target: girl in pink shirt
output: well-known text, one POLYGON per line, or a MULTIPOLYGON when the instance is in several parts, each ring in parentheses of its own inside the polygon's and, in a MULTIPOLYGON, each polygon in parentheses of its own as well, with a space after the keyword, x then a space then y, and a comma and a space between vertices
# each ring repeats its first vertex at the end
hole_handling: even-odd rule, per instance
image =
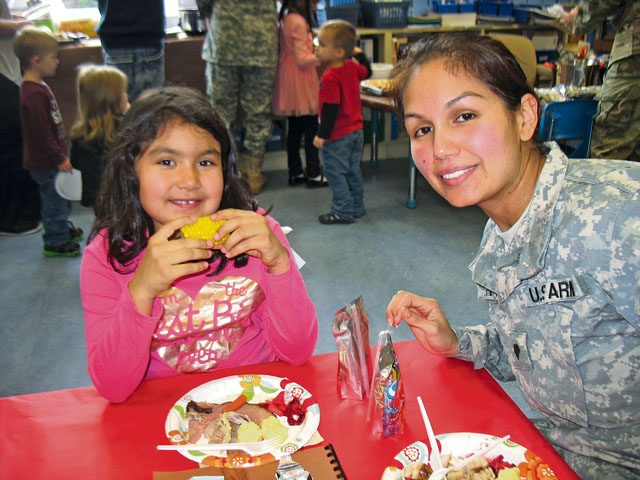
POLYGON ((283 0, 280 12, 280 44, 278 72, 273 100, 273 109, 275 114, 287 117, 287 153, 289 176, 289 185, 294 186, 305 183, 311 188, 328 185, 322 175, 318 151, 313 144, 313 139, 317 132, 318 126, 317 114, 318 108, 319 80, 317 70, 319 62, 314 53, 311 25, 315 23, 314 18, 317 0, 283 0), (306 175, 303 168, 300 153, 300 146, 303 136, 306 162, 306 175))
POLYGON ((122 402, 134 392, 143 379, 279 360, 297 365, 305 362, 314 352, 318 331, 316 313, 291 254, 290 247, 278 223, 259 209, 237 167, 231 138, 222 120, 198 91, 181 87, 167 87, 142 96, 127 113, 110 151, 103 176, 90 243, 86 248, 81 269, 81 294, 85 316, 89 373, 98 391, 112 402, 122 402), (178 231, 203 215, 224 222, 212 240, 179 238, 178 231), (229 237, 217 247, 212 242, 229 237))

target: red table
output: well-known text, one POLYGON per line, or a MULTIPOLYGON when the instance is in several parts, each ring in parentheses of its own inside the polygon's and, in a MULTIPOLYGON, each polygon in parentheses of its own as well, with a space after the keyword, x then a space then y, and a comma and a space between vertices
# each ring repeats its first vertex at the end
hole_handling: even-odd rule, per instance
POLYGON ((321 415, 319 431, 323 437, 334 445, 349 480, 377 480, 399 450, 417 440, 427 440, 416 400, 417 394, 422 397, 436 433, 471 431, 502 436, 510 433, 512 440, 532 450, 544 459, 562 480, 578 478, 495 381, 484 371, 474 371, 471 364, 459 360, 435 357, 426 353, 415 340, 396 343, 406 393, 408 421, 404 435, 385 439, 373 437, 366 422, 367 401, 341 401, 336 392, 337 353, 314 356, 306 365, 296 367, 280 362, 229 369, 204 374, 186 375, 145 381, 136 393, 123 404, 111 404, 90 387, 11 397, 0 399, 0 478, 84 479, 89 478, 150 479, 153 471, 169 471, 193 468, 197 465, 176 452, 159 452, 155 446, 166 442, 163 425, 169 409, 183 394, 202 383, 229 375, 251 373, 285 376, 296 381, 308 389, 319 403, 321 415))

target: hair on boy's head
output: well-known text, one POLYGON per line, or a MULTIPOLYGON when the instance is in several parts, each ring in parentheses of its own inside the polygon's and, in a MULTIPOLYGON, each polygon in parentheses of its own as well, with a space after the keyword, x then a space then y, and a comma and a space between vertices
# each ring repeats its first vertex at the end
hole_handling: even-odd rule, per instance
POLYGON ((105 227, 109 230, 109 249, 112 267, 120 271, 114 260, 124 266, 146 247, 148 236, 154 233, 153 221, 144 210, 139 198, 139 183, 135 168, 137 160, 164 130, 176 124, 187 124, 196 126, 210 133, 220 145, 224 186, 219 209, 232 208, 255 211, 257 207, 247 184, 241 177, 236 160, 237 156, 234 143, 227 127, 208 101, 198 90, 185 87, 166 87, 146 91, 135 101, 125 116, 109 149, 97 201, 96 219, 91 233, 92 237, 105 227))
POLYGON ((86 141, 91 141, 99 137, 106 141, 110 141, 115 134, 115 118, 123 114, 121 107, 123 96, 127 91, 128 80, 125 74, 116 68, 106 65, 84 64, 78 67, 77 87, 78 105, 78 120, 71 130, 71 138, 86 141))
POLYGON ((325 23, 321 26, 321 30, 327 34, 331 40, 332 46, 338 48, 342 48, 345 52, 345 58, 352 56, 357 40, 357 33, 355 28, 349 21, 339 20, 331 20, 325 23))
POLYGON ((43 56, 59 48, 57 39, 51 32, 32 26, 27 26, 18 31, 13 43, 13 49, 20 62, 23 69, 27 69, 31 68, 31 61, 34 56, 43 56))

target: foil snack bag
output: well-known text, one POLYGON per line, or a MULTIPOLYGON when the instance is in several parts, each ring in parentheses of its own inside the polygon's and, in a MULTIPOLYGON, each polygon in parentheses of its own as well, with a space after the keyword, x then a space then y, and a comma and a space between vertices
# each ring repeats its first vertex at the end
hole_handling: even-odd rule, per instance
POLYGON ((369 401, 368 417, 375 435, 382 435, 383 438, 404 433, 405 424, 405 396, 398 358, 393 347, 391 331, 382 331, 379 335, 374 364, 369 401))
POLYGON ((369 323, 362 296, 360 296, 335 313, 333 324, 333 333, 338 350, 337 390, 341 398, 348 399, 362 400, 369 391, 369 383, 371 376, 371 358, 369 338, 369 323))

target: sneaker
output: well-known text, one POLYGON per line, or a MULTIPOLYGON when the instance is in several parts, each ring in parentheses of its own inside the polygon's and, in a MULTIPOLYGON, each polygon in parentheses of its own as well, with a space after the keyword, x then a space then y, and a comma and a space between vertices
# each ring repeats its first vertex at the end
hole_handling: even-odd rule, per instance
POLYGON ((349 219, 343 218, 333 213, 328 213, 319 216, 320 223, 325 224, 347 224, 354 223, 354 219, 349 219))
POLYGON ((312 188, 325 187, 329 185, 324 176, 323 175, 319 175, 316 177, 307 179, 307 186, 308 188, 312 188))
POLYGON ((30 235, 41 231, 43 227, 41 223, 37 221, 21 221, 6 230, 0 231, 0 236, 17 236, 30 235))
POLYGON ((69 241, 63 244, 55 246, 49 245, 44 245, 44 255, 47 257, 74 257, 80 255, 81 251, 78 243, 71 241, 69 241))
POLYGON ((69 229, 69 233, 70 241, 73 242, 81 242, 83 239, 83 231, 80 227, 75 227, 72 222, 68 221, 69 229))
POLYGON ((307 182, 307 180, 306 176, 302 173, 292 176, 290 174, 288 181, 289 186, 296 186, 307 182))

